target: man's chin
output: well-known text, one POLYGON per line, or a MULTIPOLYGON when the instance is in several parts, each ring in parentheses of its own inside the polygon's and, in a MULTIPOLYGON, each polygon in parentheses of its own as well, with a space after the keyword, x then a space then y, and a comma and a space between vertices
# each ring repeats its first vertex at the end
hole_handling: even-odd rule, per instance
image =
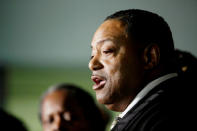
POLYGON ((104 99, 101 97, 97 97, 99 96, 96 97, 98 102, 101 104, 105 105, 107 109, 108 108, 110 110, 115 111, 119 111, 115 108, 117 108, 113 103, 108 100, 104 99))
POLYGON ((105 104, 106 108, 108 108, 108 109, 116 112, 120 112, 120 111, 115 104, 105 104))
POLYGON ((106 105, 104 106, 110 110, 118 112, 121 112, 117 105, 118 104, 116 104, 112 102, 107 101, 103 99, 98 99, 97 97, 97 101, 101 104, 106 105))
POLYGON ((108 98, 106 98, 102 93, 100 96, 101 91, 100 93, 96 93, 96 97, 97 101, 101 104, 104 104, 105 105, 110 103, 108 98))
POLYGON ((104 104, 105 106, 106 101, 103 99, 97 96, 96 97, 97 101, 101 104, 104 104))

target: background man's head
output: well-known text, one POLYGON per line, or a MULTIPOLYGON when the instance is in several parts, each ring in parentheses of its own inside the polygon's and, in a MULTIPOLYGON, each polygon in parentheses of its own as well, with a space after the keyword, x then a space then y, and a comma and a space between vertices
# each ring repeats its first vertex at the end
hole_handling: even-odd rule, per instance
POLYGON ((92 80, 96 83, 93 87, 96 93, 97 100, 101 103, 106 105, 110 109, 117 111, 123 111, 135 96, 144 86, 148 82, 153 79, 157 76, 161 74, 161 65, 168 65, 170 56, 171 58, 174 54, 174 46, 172 36, 170 29, 168 25, 163 18, 156 14, 149 12, 141 10, 131 9, 117 12, 107 17, 95 33, 91 44, 92 50, 92 54, 90 62, 89 67, 92 71, 92 80))
POLYGON ((79 131, 84 130, 88 131, 97 130, 104 130, 104 124, 100 112, 94 102, 92 98, 88 93, 73 85, 62 84, 53 87, 48 90, 43 96, 41 102, 40 111, 41 111, 40 115, 42 124, 44 131, 79 131))

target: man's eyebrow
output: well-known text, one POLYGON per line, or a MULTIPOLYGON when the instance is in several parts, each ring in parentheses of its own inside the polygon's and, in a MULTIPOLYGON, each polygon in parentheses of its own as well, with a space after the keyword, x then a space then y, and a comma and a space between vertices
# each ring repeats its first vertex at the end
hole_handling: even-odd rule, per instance
MULTIPOLYGON (((100 40, 97 42, 96 43, 96 44, 103 43, 107 41, 113 41, 113 39, 109 38, 105 38, 107 39, 100 40)), ((91 44, 91 50, 93 48, 91 44)))
POLYGON ((102 40, 101 40, 95 43, 97 43, 97 44, 106 42, 107 41, 113 41, 113 39, 107 38, 102 40))

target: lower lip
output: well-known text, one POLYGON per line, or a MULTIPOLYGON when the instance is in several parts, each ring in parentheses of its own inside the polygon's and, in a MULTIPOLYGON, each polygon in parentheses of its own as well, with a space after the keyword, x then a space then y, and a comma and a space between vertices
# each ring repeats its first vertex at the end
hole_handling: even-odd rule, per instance
POLYGON ((103 88, 106 83, 106 81, 102 81, 98 84, 93 85, 93 89, 96 90, 103 88))

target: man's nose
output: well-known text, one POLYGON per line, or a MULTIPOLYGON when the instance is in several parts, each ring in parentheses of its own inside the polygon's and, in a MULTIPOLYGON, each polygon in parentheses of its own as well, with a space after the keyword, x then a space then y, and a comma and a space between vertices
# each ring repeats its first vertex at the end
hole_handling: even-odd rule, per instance
POLYGON ((93 71, 102 69, 104 67, 102 63, 101 64, 99 56, 95 56, 90 60, 89 65, 89 69, 93 71))
POLYGON ((55 131, 59 131, 62 125, 62 120, 60 115, 56 115, 55 117, 54 130, 55 131))

